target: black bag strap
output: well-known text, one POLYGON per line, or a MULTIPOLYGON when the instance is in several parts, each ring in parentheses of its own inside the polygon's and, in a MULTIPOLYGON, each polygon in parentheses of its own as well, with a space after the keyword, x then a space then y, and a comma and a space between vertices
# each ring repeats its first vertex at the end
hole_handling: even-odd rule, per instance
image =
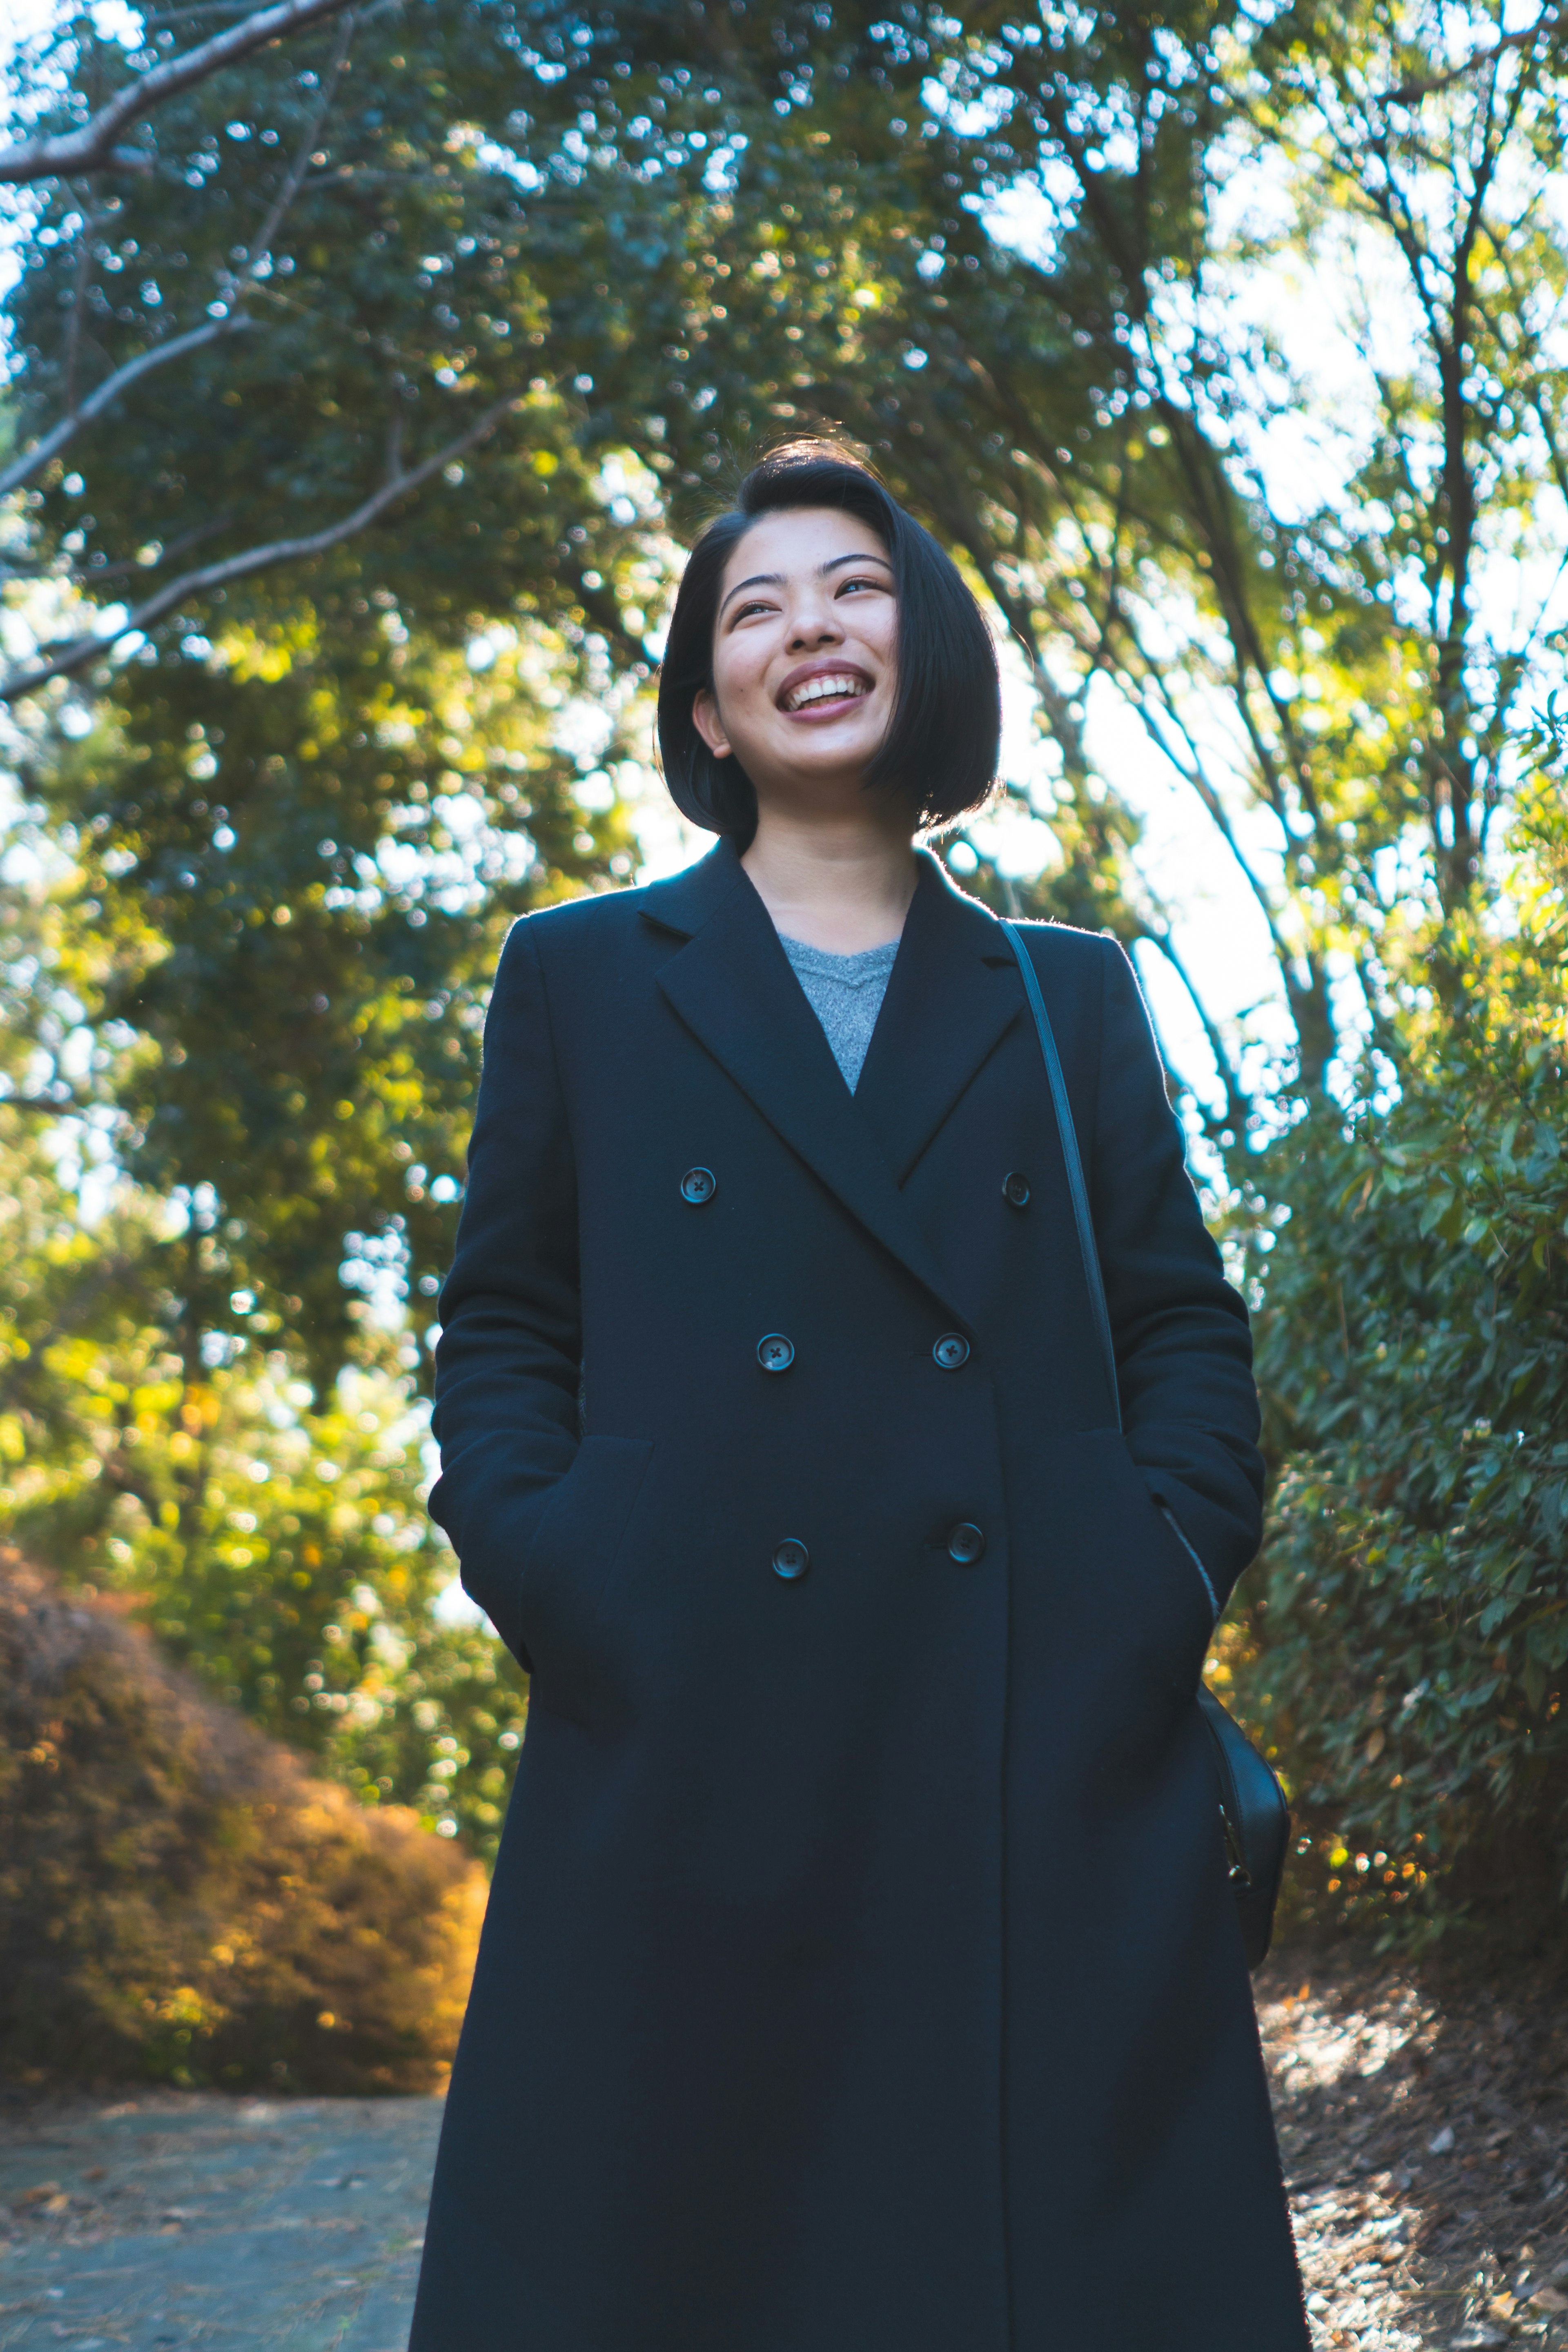
MULTIPOLYGON (((1236 1895, 1247 1965, 1256 1969, 1268 1953, 1291 1822, 1283 1790, 1270 1766, 1210 1691, 1201 1686, 1197 1697, 1215 1758, 1231 1884, 1236 1895)), ((1083 1171, 1063 1071, 1036 971, 1016 927, 1005 920, 1001 923, 1019 968, 1045 1064, 1057 1119, 1087 1286, 1118 1425, 1121 1425, 1113 1343, 1083 1171)), ((1179 1542, 1192 1551, 1173 1516, 1165 1514, 1179 1542)), ((1192 1556, 1206 1587, 1210 1581, 1195 1551, 1192 1556)))
POLYGON ((1065 1078, 1035 965, 1015 924, 1004 919, 1001 924, 1018 965, 1043 1055, 1058 1129, 1084 1274, 1117 1426, 1122 1427, 1113 1342, 1087 1190, 1065 1078))

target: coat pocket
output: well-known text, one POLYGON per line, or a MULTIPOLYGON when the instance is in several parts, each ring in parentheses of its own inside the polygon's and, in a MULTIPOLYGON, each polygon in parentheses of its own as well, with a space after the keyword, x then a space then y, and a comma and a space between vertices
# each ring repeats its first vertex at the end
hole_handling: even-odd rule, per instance
POLYGON ((1199 1554, 1184 1534, 1173 1512, 1163 1503, 1156 1507, 1178 1543, 1188 1557, 1202 1584, 1209 1612, 1209 1630, 1211 1633, 1217 1624, 1220 1612, 1213 1581, 1199 1554))
POLYGON ((1173 1517, 1155 1500, 1122 1435, 1111 1430, 1084 1433, 1085 1462, 1106 1476, 1110 1490, 1103 1498, 1111 1541, 1110 1582, 1116 1611, 1133 1646, 1166 1683, 1189 1699, 1195 1692, 1216 1620, 1213 1585, 1201 1560, 1173 1517))
POLYGON ((593 1434, 584 1439, 569 1470, 555 1486, 523 1561, 519 1616, 522 1638, 532 1663, 540 1702, 575 1716, 584 1712, 593 1675, 594 1633, 599 1604, 653 1454, 653 1442, 593 1434))

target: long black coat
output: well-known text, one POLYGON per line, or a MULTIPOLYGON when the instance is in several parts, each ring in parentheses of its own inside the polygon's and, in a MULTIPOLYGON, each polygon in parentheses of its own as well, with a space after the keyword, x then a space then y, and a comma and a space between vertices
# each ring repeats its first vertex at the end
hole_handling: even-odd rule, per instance
POLYGON ((1126 1416, 1119 1435, 1098 1359, 1058 1135, 1019 975, 994 919, 926 858, 860 1084, 852 1097, 732 847, 667 882, 542 911, 513 928, 494 989, 466 1201, 438 1352, 439 1517, 458 1548, 465 1583, 532 1674, 531 1716, 440 2144, 413 2352, 1303 2352, 1308 2339, 1196 1685, 1214 1610, 1257 1548, 1261 1474, 1247 1319, 1201 1221, 1133 972, 1114 942, 1052 926, 1026 930, 1058 1034, 1091 1189, 1126 1416))

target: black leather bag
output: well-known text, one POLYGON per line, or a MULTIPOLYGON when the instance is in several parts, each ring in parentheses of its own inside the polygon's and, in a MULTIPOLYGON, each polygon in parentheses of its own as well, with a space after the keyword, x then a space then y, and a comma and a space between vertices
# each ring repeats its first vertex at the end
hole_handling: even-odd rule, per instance
MULTIPOLYGON (((1202 1687, 1196 1699, 1212 1740, 1230 1884, 1235 1895, 1248 1968, 1257 1969, 1268 1954, 1291 1822, 1283 1790, 1269 1765, 1212 1693, 1202 1687)), ((1035 966, 1015 925, 1001 924, 1016 960, 1037 1034, 1057 1118, 1087 1286, 1118 1424, 1121 1418, 1114 1349, 1089 1201, 1064 1076, 1035 966)))

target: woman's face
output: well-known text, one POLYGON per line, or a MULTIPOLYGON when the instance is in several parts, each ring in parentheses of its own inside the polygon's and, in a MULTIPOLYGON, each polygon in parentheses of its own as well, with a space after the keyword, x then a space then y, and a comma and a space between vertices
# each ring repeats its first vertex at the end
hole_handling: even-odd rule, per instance
POLYGON ((804 509, 773 512, 759 520, 733 547, 721 582, 712 654, 714 689, 697 695, 693 721, 715 756, 737 756, 763 800, 784 797, 817 802, 857 788, 889 730, 896 688, 898 615, 889 554, 879 536, 857 518, 837 509, 804 509))

